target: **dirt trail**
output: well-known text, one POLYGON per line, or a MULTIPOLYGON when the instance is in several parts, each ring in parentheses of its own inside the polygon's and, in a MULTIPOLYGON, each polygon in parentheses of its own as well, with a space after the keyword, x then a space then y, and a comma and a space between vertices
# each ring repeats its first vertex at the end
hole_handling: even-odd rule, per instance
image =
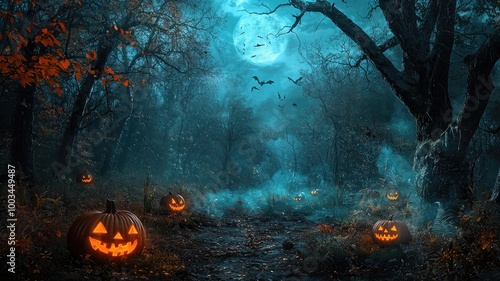
MULTIPOLYGON (((187 236, 185 232, 184 237, 190 239, 192 244, 181 253, 186 267, 185 280, 282 280, 286 281, 305 280, 322 280, 308 276, 307 268, 304 264, 298 248, 303 233, 314 228, 317 224, 302 217, 294 216, 268 217, 239 214, 231 215, 231 219, 224 219, 209 225, 192 230, 187 236)), ((184 230, 179 230, 179 235, 183 234, 184 230)))

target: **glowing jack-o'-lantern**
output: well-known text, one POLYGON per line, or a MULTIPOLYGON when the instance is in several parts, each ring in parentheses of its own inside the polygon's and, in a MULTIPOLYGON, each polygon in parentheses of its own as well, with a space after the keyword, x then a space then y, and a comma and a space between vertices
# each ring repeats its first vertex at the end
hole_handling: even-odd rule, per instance
POLYGON ((184 198, 180 195, 178 194, 174 194, 170 191, 169 194, 162 197, 160 201, 160 206, 164 209, 171 212, 179 212, 185 209, 186 206, 184 198))
POLYGON ((304 192, 303 194, 302 192, 294 196, 294 200, 297 201, 302 201, 304 198, 304 192))
POLYGON ((380 220, 375 223, 372 229, 372 235, 374 242, 380 245, 385 246, 393 246, 407 243, 411 241, 411 235, 409 230, 407 226, 404 222, 396 220, 392 221, 392 217, 388 220, 380 220))
POLYGON ((76 175, 76 181, 85 184, 89 184, 93 182, 93 178, 91 173, 87 172, 83 172, 76 175))
POLYGON ((319 191, 318 189, 314 189, 310 191, 310 194, 315 196, 318 195, 319 191))
POLYGON ((394 188, 387 189, 386 196, 389 200, 394 201, 398 200, 400 196, 400 194, 398 190, 394 188))
POLYGON ((117 260, 124 259, 139 255, 143 251, 146 235, 144 227, 138 217, 128 211, 119 210, 117 212, 114 201, 107 200, 106 211, 102 212, 96 211, 88 212, 80 216, 74 221, 69 230, 67 240, 68 248, 73 255, 77 256, 84 255, 82 256, 90 255, 91 258, 102 261, 109 260, 117 260))

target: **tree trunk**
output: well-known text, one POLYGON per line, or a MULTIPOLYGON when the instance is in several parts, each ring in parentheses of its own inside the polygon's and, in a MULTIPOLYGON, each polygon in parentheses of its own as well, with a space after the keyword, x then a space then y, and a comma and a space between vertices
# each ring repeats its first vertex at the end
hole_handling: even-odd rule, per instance
POLYGON ((472 198, 472 194, 468 188, 469 180, 469 167, 465 157, 465 151, 460 151, 458 145, 459 135, 453 136, 446 132, 436 140, 429 140, 419 143, 415 152, 414 165, 414 170, 416 174, 416 190, 418 195, 426 201, 431 203, 437 201, 445 202, 450 201, 464 201, 472 198))
POLYGON ((97 54, 97 60, 92 64, 92 70, 96 72, 93 74, 87 74, 84 79, 78 92, 69 122, 63 135, 62 141, 59 147, 55 162, 51 163, 56 176, 63 174, 67 169, 71 161, 71 156, 73 152, 74 144, 76 137, 81 125, 85 111, 87 103, 90 98, 94 84, 101 77, 102 71, 107 61, 107 60, 113 49, 113 44, 109 41, 100 44, 97 54))
POLYGON ((107 152, 103 164, 101 168, 100 174, 104 176, 111 170, 118 146, 122 138, 124 132, 125 126, 130 119, 133 108, 133 99, 130 87, 126 87, 127 95, 127 104, 125 110, 119 110, 119 112, 122 111, 122 116, 120 116, 119 122, 111 133, 110 140, 106 145, 107 147, 107 152))
POLYGON ((16 109, 15 118, 13 123, 12 148, 11 162, 21 172, 23 176, 31 180, 35 180, 35 176, 33 148, 33 109, 36 86, 31 86, 23 87, 19 84, 19 93, 16 100, 16 109))
POLYGON ((500 203, 500 167, 499 169, 494 186, 492 192, 492 194, 490 200, 492 202, 500 203))

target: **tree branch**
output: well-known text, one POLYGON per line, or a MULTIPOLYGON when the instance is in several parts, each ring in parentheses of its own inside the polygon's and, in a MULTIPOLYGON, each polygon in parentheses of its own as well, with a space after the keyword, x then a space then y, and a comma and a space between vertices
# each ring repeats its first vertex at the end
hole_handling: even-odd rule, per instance
POLYGON ((430 0, 427 6, 426 13, 424 16, 423 21, 420 27, 420 32, 423 43, 421 51, 427 56, 428 55, 430 46, 429 43, 431 39, 432 32, 435 26, 437 18, 437 13, 438 9, 437 5, 439 0, 430 0))
POLYGON ((422 43, 420 39, 419 32, 417 28, 415 14, 414 0, 404 0, 400 1, 392 0, 379 0, 380 7, 392 32, 399 42, 404 53, 405 66, 411 65, 411 68, 415 69, 420 73, 425 61, 425 57, 421 51, 421 47, 422 43), (414 13, 411 15, 408 13, 414 13))
POLYGON ((326 1, 310 2, 306 2, 302 0, 290 0, 290 4, 301 11, 308 12, 316 12, 321 13, 327 17, 351 39, 358 45, 363 52, 373 63, 377 69, 392 88, 401 101, 407 106, 412 114, 418 115, 423 107, 422 105, 423 101, 418 98, 415 81, 404 73, 400 72, 384 54, 371 38, 355 23, 333 5, 326 1))
MULTIPOLYGON (((382 52, 384 52, 389 49, 398 45, 399 43, 396 38, 397 37, 392 37, 386 41, 382 44, 378 46, 379 50, 382 52)), ((366 54, 363 54, 362 57, 359 58, 354 65, 354 67, 359 67, 362 61, 366 60, 367 58, 366 54)))
POLYGON ((469 66, 469 70, 467 92, 463 107, 458 117, 457 125, 462 132, 462 138, 465 138, 465 141, 461 142, 461 146, 465 149, 478 127, 481 118, 486 108, 490 96, 494 88, 491 76, 491 72, 495 64, 500 58, 500 26, 497 26, 489 39, 484 42, 474 56, 469 66))

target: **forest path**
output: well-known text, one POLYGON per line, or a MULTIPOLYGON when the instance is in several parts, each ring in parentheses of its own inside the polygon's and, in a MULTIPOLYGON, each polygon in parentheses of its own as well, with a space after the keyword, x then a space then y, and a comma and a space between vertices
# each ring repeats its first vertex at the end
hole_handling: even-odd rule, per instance
POLYGON ((321 279, 310 277, 307 273, 308 269, 297 249, 303 239, 302 235, 316 227, 317 223, 310 221, 303 217, 293 215, 276 217, 247 215, 242 213, 231 214, 230 219, 224 219, 196 229, 187 234, 183 229, 178 229, 178 235, 187 238, 191 241, 180 255, 185 264, 185 280, 220 280, 224 281, 235 280, 274 280, 295 281, 302 280, 307 281, 321 279))

